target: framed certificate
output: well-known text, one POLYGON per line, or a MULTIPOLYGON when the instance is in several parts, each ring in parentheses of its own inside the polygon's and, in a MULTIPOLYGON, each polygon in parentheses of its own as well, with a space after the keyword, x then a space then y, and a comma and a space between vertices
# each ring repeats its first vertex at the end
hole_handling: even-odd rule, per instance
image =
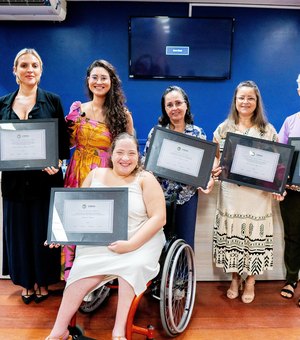
POLYGON ((38 119, 34 120, 14 120, 0 121, 0 171, 11 170, 39 170, 49 166, 58 166, 58 123, 57 119, 38 119))
POLYGON ((290 173, 288 179, 288 184, 291 185, 295 185, 300 186, 300 160, 299 156, 300 146, 300 137, 289 137, 288 140, 288 144, 294 146, 295 150, 290 170, 290 173))
POLYGON ((233 133, 227 133, 221 160, 221 164, 223 170, 220 176, 221 180, 262 190, 281 194, 284 192, 290 168, 294 150, 294 146, 283 144, 261 139, 233 133))
POLYGON ((80 245, 87 245, 91 244, 98 245, 107 245, 112 242, 118 240, 127 240, 128 236, 128 188, 122 187, 105 188, 51 188, 50 205, 47 240, 48 244, 53 243, 80 245))
POLYGON ((145 168, 160 177, 170 179, 181 183, 198 187, 206 188, 211 175, 211 172, 216 153, 217 147, 216 143, 211 142, 198 138, 157 126, 154 129, 145 161, 145 168))

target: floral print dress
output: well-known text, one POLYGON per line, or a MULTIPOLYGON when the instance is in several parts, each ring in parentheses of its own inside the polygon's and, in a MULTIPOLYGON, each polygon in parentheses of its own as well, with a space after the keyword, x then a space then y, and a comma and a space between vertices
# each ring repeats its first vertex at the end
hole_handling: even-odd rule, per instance
MULTIPOLYGON (((98 122, 85 117, 85 113, 81 111, 81 101, 76 101, 71 106, 70 111, 66 118, 70 139, 70 147, 74 150, 71 159, 67 168, 64 185, 65 187, 74 188, 82 187, 81 186, 84 180, 90 171, 97 167, 109 167, 109 150, 112 141, 112 137, 105 123, 98 122)), ((68 246, 70 245, 64 247, 62 254, 62 278, 66 280, 68 278, 69 272, 72 266, 75 254, 75 246, 68 246)))

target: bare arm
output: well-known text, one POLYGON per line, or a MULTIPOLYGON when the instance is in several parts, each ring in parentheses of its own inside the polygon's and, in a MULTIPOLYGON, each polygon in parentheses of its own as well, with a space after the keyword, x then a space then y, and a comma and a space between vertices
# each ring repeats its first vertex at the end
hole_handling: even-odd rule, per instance
POLYGON ((127 123, 126 132, 132 135, 134 135, 134 128, 132 116, 130 112, 131 111, 126 110, 126 115, 127 123))
POLYGON ((165 225, 166 221, 166 205, 164 195, 162 190, 159 184, 155 178, 152 174, 145 171, 142 175, 142 180, 141 185, 143 193, 143 199, 146 206, 147 214, 149 218, 134 236, 130 240, 126 241, 117 241, 112 243, 109 247, 109 249, 118 253, 124 253, 132 251, 137 249, 149 240, 165 225))

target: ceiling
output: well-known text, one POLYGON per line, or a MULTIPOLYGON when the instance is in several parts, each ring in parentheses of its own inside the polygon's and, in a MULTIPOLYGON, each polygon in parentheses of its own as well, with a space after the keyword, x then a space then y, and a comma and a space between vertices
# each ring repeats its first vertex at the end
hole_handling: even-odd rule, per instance
MULTIPOLYGON (((141 2, 178 2, 194 4, 194 5, 201 6, 237 7, 250 7, 265 8, 300 9, 300 0, 232 0, 228 1, 224 0, 216 0, 218 1, 210 0, 162 0, 164 1, 158 0, 149 0, 141 2)), ((66 0, 69 1, 106 1, 117 2, 112 0, 66 0)), ((119 0, 120 2, 125 1, 142 1, 140 0, 119 0)))

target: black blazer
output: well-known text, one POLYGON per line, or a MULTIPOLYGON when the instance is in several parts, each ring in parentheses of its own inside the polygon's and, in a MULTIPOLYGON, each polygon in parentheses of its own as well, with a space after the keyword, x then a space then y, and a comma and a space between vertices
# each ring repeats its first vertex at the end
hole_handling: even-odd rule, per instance
MULTIPOLYGON (((2 176, 2 184, 1 182, 2 196, 5 198, 20 200, 20 201, 44 198, 49 198, 50 191, 51 187, 63 186, 62 172, 60 171, 55 175, 51 175, 39 170, 29 170, 27 171, 3 171, 2 176)), ((59 156, 60 159, 69 159, 69 139, 60 97, 54 93, 48 92, 38 88, 37 93, 37 98, 36 103, 29 114, 27 119, 41 119, 58 118, 58 134, 59 156)), ((3 120, 19 119, 12 109, 12 104, 19 90, 0 98, 0 119, 3 120)))

